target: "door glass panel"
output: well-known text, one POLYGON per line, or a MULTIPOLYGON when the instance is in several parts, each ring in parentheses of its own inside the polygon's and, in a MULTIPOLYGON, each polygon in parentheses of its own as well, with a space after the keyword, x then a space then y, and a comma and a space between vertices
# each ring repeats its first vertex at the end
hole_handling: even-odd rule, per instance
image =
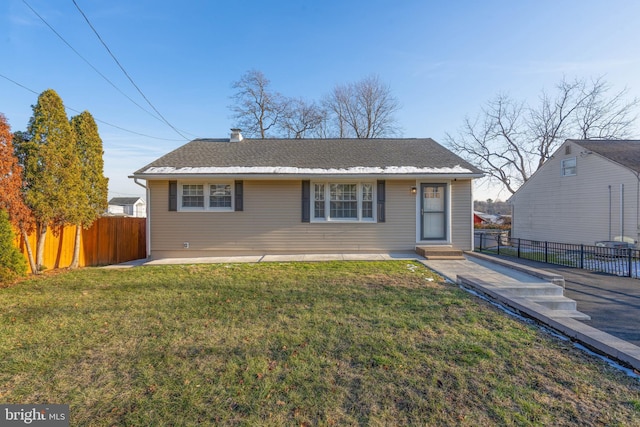
POLYGON ((423 237, 425 239, 443 239, 445 235, 444 220, 444 213, 440 213, 424 212, 423 227, 424 232, 423 237))

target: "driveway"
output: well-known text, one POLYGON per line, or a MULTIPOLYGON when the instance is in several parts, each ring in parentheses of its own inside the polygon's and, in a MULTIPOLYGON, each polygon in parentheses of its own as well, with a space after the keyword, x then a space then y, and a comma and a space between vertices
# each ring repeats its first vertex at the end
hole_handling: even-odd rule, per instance
POLYGON ((578 310, 591 316, 591 320, 584 323, 631 343, 640 346, 640 279, 621 277, 574 268, 566 267, 509 257, 499 257, 507 260, 535 267, 562 275, 565 280, 565 296, 576 301, 578 310))

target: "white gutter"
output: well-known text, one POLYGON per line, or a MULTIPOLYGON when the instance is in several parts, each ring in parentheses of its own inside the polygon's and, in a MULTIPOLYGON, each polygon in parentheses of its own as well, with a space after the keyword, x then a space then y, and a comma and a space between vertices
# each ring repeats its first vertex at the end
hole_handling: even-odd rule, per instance
POLYGON ((484 177, 485 175, 481 173, 430 173, 408 174, 378 173, 374 174, 340 173, 341 174, 329 173, 297 174, 239 174, 235 173, 223 174, 193 173, 168 173, 166 174, 138 174, 131 177, 135 179, 154 180, 200 179, 222 178, 227 179, 233 178, 238 179, 262 179, 277 180, 308 179, 316 177, 343 178, 374 179, 428 179, 432 178, 437 179, 467 179, 484 177))
POLYGON ((140 183, 137 179, 146 179, 135 176, 128 176, 128 178, 132 178, 134 181, 134 183, 145 189, 146 197, 146 221, 145 225, 146 231, 146 237, 145 241, 147 258, 150 258, 151 254, 151 236, 150 227, 151 221, 150 208, 151 204, 150 197, 151 199, 151 194, 150 190, 147 185, 140 183))
POLYGON ((139 185, 140 186, 146 190, 148 189, 146 185, 139 182, 138 183, 138 179, 147 179, 145 178, 141 178, 134 176, 128 176, 128 178, 133 178, 135 184, 139 185))

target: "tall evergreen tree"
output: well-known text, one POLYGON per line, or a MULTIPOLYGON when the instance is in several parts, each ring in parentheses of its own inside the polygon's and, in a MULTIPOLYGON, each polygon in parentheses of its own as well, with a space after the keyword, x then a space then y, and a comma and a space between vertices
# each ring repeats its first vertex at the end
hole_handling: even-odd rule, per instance
POLYGON ((47 230, 50 225, 68 223, 73 211, 75 200, 79 195, 79 183, 82 179, 79 160, 76 152, 75 135, 68 120, 62 100, 54 90, 48 89, 39 95, 37 104, 33 106, 33 115, 30 120, 25 140, 20 141, 19 156, 23 161, 25 184, 26 182, 25 201, 33 211, 37 228, 36 273, 41 270, 43 265, 44 247, 47 230))
POLYGON ((89 228, 98 217, 107 209, 108 203, 107 199, 108 181, 103 172, 104 166, 102 141, 99 135, 97 126, 93 117, 87 110, 71 119, 71 125, 75 134, 76 150, 79 160, 82 179, 80 184, 78 197, 74 201, 73 210, 68 219, 76 225, 76 233, 73 257, 70 268, 78 268, 81 230, 89 228))
POLYGON ((30 263, 32 268, 35 268, 34 261, 30 245, 27 236, 33 229, 33 218, 30 210, 24 201, 22 169, 18 163, 18 159, 15 155, 13 143, 13 137, 10 131, 10 127, 4 115, 0 112, 0 210, 6 211, 9 220, 14 227, 19 230, 23 237, 26 245, 30 263))

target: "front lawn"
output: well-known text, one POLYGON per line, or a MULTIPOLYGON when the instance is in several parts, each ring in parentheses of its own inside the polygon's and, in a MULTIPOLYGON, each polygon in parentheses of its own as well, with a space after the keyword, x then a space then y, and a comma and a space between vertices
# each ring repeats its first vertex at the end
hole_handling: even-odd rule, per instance
POLYGON ((217 425, 640 425, 640 382, 532 326, 520 322, 442 280, 418 263, 396 262, 278 263, 141 267, 127 270, 87 269, 24 281, 0 292, 0 403, 63 403, 71 406, 71 425, 112 426, 217 425))

